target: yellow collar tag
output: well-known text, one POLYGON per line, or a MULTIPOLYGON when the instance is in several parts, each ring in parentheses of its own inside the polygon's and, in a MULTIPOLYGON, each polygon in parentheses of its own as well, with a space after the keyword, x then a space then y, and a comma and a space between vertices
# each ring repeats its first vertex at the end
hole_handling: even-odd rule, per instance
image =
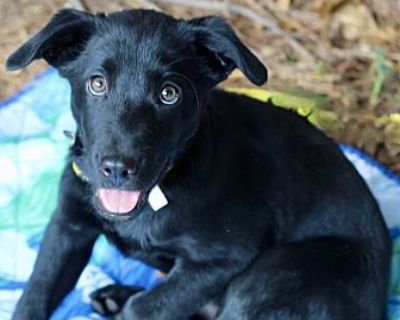
POLYGON ((89 180, 89 178, 83 174, 82 170, 80 168, 77 164, 77 163, 73 161, 72 164, 72 170, 76 176, 80 178, 82 180, 86 182, 90 181, 89 180))

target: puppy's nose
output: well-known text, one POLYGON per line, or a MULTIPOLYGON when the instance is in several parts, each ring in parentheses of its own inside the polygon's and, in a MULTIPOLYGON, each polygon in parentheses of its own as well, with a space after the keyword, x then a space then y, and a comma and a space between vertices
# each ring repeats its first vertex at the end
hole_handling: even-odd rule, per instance
POLYGON ((99 168, 101 173, 105 178, 110 179, 127 180, 131 179, 135 176, 137 169, 136 161, 133 160, 125 161, 114 159, 107 158, 102 161, 99 168))

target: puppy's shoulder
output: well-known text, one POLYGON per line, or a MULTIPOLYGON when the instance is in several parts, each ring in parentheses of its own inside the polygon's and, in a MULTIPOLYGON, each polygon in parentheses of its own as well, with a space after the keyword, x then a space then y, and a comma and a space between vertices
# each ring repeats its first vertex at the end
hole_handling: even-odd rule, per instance
POLYGON ((237 117, 243 121, 246 120, 253 119, 256 123, 273 124, 276 128, 280 124, 287 125, 289 122, 291 126, 296 126, 313 128, 313 126, 308 122, 306 117, 298 115, 296 111, 283 108, 276 106, 270 99, 267 101, 261 101, 245 95, 219 89, 215 89, 210 94, 208 103, 215 114, 221 114, 230 117, 237 117))

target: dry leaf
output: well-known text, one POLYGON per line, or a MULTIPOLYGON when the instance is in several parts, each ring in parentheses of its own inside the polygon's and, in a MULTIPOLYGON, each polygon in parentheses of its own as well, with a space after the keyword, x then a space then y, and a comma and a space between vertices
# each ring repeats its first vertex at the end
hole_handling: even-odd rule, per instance
POLYGON ((333 13, 331 27, 332 29, 341 31, 344 38, 349 41, 355 41, 359 39, 364 37, 366 33, 370 33, 377 32, 378 28, 376 23, 369 9, 365 5, 361 3, 356 3, 348 2, 341 6, 333 13))
POLYGON ((347 1, 348 0, 315 0, 310 2, 308 6, 311 10, 312 10, 324 16, 328 15, 338 7, 347 1))

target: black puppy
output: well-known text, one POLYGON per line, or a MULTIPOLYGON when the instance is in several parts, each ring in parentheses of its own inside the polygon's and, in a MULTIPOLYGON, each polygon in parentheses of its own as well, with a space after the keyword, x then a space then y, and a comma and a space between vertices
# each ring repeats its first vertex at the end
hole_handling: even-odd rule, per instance
POLYGON ((363 181, 333 142, 302 118, 291 112, 241 96, 212 89, 236 68, 240 69, 252 83, 262 85, 267 79, 267 70, 243 44, 225 21, 214 16, 182 21, 154 11, 134 10, 105 15, 95 15, 73 10, 61 10, 48 25, 13 54, 7 61, 7 69, 14 70, 27 66, 35 59, 43 58, 69 80, 72 88, 72 111, 79 128, 61 181, 58 207, 47 229, 33 273, 13 317, 17 320, 47 320, 55 308, 74 285, 89 258, 95 240, 101 232, 125 254, 142 260, 168 273, 165 282, 150 291, 137 293, 136 287, 111 286, 94 294, 94 307, 103 313, 127 320, 144 319, 166 320, 186 319, 212 300, 219 301, 218 320, 253 319, 384 320, 391 246, 387 231, 377 204, 363 181))

